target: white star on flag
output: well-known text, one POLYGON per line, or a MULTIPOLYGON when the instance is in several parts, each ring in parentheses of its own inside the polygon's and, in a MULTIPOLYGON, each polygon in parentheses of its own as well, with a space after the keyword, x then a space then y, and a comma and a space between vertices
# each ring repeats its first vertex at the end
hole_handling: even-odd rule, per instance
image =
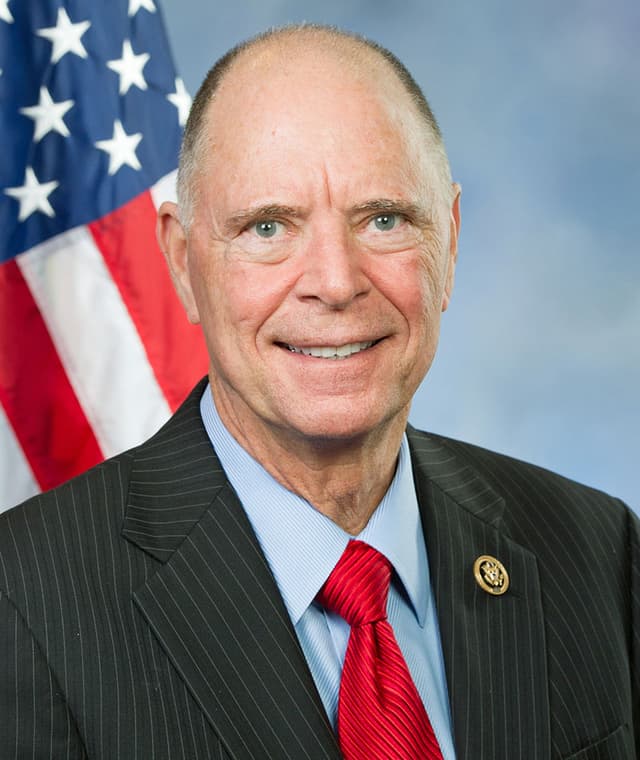
POLYGON ((66 113, 74 104, 73 100, 62 101, 55 103, 46 87, 40 87, 40 99, 38 104, 31 107, 20 108, 19 111, 35 121, 34 141, 38 142, 47 134, 51 131, 55 131, 65 137, 69 136, 69 130, 64 122, 63 118, 66 113))
MULTIPOLYGON (((8 23, 12 23, 14 20, 12 15, 8 7, 9 0, 0 0, 0 20, 6 21, 8 23)), ((134 2, 134 0, 129 1, 134 2)))
POLYGON ((56 64, 65 54, 70 52, 82 58, 87 58, 87 53, 81 41, 83 35, 92 24, 88 21, 84 21, 76 23, 72 23, 65 9, 59 8, 56 26, 37 30, 37 34, 50 40, 53 44, 51 62, 56 64))
POLYGON ((156 10, 153 0, 129 0, 129 6, 128 13, 129 17, 134 16, 140 8, 144 8, 150 12, 155 12, 156 10))
POLYGON ((0 0, 0 407, 0 512, 39 491, 47 490, 148 437, 164 423, 207 369, 208 360, 201 334, 185 318, 154 234, 157 205, 174 197, 180 138, 178 106, 165 98, 181 95, 162 17, 162 0, 0 0))
POLYGON ((25 184, 19 187, 7 188, 3 191, 8 195, 18 200, 20 204, 20 209, 18 218, 21 223, 35 212, 39 211, 50 217, 54 217, 55 213, 48 200, 48 196, 60 184, 56 181, 52 181, 43 183, 39 183, 37 178, 32 168, 27 166, 25 173, 25 184))
POLYGON ((129 40, 125 40, 123 44, 122 55, 121 59, 112 60, 107 62, 107 66, 118 74, 120 77, 119 95, 126 94, 133 84, 142 90, 147 90, 147 84, 143 76, 143 69, 151 56, 147 53, 135 55, 129 40))
POLYGON ((175 92, 166 96, 169 101, 178 109, 178 117, 180 126, 184 126, 187 120, 192 100, 186 89, 183 80, 178 77, 175 80, 175 92))
POLYGON ((113 175, 125 164, 136 170, 141 170, 141 165, 136 155, 135 151, 143 136, 142 133, 138 133, 127 135, 120 121, 117 118, 114 122, 113 136, 112 139, 99 141, 95 142, 96 147, 108 153, 110 158, 108 174, 113 175))

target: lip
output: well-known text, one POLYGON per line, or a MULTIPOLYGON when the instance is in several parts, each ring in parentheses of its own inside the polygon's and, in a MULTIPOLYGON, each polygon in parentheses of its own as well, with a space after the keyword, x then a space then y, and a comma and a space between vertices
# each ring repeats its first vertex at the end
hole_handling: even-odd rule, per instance
POLYGON ((288 352, 301 358, 339 360, 343 360, 357 356, 369 351, 381 342, 385 338, 379 338, 375 339, 355 340, 343 342, 304 342, 296 343, 282 342, 278 341, 276 345, 288 352))

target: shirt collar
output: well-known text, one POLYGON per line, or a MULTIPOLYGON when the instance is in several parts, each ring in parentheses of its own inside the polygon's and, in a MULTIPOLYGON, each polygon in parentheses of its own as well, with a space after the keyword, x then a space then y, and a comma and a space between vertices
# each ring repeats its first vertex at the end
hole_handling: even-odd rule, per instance
MULTIPOLYGON (((223 424, 217 411, 208 385, 201 399, 201 414, 205 428, 229 480, 239 497, 274 576, 294 626, 312 602, 343 552, 351 536, 303 499, 282 486, 236 441, 223 424)), ((373 546, 390 560, 404 588, 420 625, 424 626, 430 584, 428 562, 413 479, 408 443, 404 435, 393 481, 365 528, 357 538, 373 546)))

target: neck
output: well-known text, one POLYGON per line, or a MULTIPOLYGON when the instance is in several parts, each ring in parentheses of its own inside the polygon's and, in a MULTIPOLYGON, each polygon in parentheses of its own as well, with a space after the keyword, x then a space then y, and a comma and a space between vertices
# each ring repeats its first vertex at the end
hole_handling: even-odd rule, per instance
POLYGON ((351 535, 357 535, 362 531, 386 492, 394 476, 398 454, 405 428, 408 411, 377 429, 348 439, 310 438, 285 432, 254 419, 250 421, 240 418, 224 399, 214 395, 217 411, 226 428, 250 455, 260 463, 281 485, 301 497, 351 535))

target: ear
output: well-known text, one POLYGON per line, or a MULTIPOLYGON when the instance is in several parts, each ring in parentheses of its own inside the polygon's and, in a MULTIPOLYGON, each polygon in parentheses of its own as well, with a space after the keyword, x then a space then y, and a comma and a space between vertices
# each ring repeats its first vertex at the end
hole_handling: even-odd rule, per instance
POLYGON ((177 205, 172 202, 163 202, 159 208, 156 226, 156 236, 160 249, 165 257, 174 286, 190 322, 195 325, 201 322, 193 291, 188 263, 188 243, 187 234, 182 225, 179 218, 177 205))
POLYGON ((447 310, 450 300, 454 283, 455 268, 457 260, 458 248, 458 240, 460 228, 460 204, 461 188, 459 184, 453 183, 452 187, 453 197, 449 217, 449 246, 446 278, 442 304, 442 312, 447 310))

